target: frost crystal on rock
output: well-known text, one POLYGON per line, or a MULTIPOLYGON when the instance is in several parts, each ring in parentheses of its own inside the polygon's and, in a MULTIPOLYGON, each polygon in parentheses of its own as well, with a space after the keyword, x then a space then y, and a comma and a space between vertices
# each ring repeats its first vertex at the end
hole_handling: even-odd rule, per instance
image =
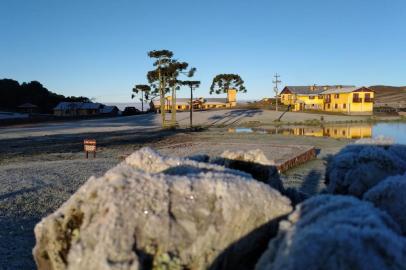
POLYGON ((284 188, 282 183, 279 177, 278 171, 273 160, 268 160, 262 150, 256 149, 257 150, 243 151, 230 151, 228 150, 224 152, 218 157, 210 159, 211 163, 217 164, 233 169, 238 170, 249 173, 254 179, 267 183, 272 187, 276 189, 281 192, 284 192, 284 188))
POLYGON ((406 146, 402 145, 379 146, 373 145, 350 145, 339 152, 329 163, 326 170, 327 190, 329 193, 340 194, 349 194, 361 198, 364 193, 384 179, 391 175, 403 174, 406 170, 406 146))
POLYGON ((388 178, 381 182, 377 185, 372 188, 366 193, 364 194, 363 199, 371 202, 378 208, 388 213, 400 226, 403 234, 406 235, 406 174, 402 175, 394 176, 388 178))
POLYGON ((42 220, 35 228, 36 244, 33 253, 39 269, 133 270, 138 269, 206 269, 210 267, 223 269, 252 268, 266 247, 268 240, 276 233, 277 221, 292 211, 289 199, 267 185, 253 180, 248 174, 219 166, 185 159, 165 157, 149 149, 145 148, 128 157, 125 161, 109 171, 102 177, 89 179, 67 202, 54 213, 42 220))
POLYGON ((371 270, 394 269, 404 269, 406 264, 406 245, 405 238, 401 236, 399 227, 387 214, 373 207, 370 203, 361 201, 353 197, 336 195, 321 195, 309 199, 298 205, 297 209, 290 215, 287 220, 280 223, 280 228, 277 236, 270 241, 268 249, 261 257, 256 267, 257 270, 265 270, 282 269, 286 270, 309 269, 327 269, 331 270, 340 269, 360 269, 371 270))

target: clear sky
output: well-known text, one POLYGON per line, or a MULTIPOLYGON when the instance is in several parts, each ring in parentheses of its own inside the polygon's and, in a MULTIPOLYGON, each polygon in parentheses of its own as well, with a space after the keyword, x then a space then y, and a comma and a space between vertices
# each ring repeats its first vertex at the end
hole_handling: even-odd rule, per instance
MULTIPOLYGON (((275 71, 281 75, 282 85, 337 84, 371 85, 375 84, 406 85, 406 0, 398 0, 226 0, 171 0, 0 0, 0 78, 10 78, 22 81, 38 80, 50 90, 67 95, 82 95, 95 98, 100 102, 130 102, 131 89, 134 84, 146 83, 145 73, 152 68, 152 60, 147 57, 147 51, 155 49, 169 49, 175 53, 175 58, 188 62, 198 70, 194 79, 202 81, 201 88, 196 91, 196 96, 207 96, 212 78, 218 73, 238 73, 245 81, 248 92, 242 98, 255 99, 273 95, 271 80, 275 71)), ((189 92, 185 89, 179 92, 179 96, 187 96, 189 92)))

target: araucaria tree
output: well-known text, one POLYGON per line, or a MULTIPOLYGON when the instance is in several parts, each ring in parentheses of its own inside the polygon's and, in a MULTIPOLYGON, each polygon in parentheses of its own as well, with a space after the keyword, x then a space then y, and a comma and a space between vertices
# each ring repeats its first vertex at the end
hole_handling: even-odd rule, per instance
POLYGON ((238 92, 242 92, 244 93, 247 91, 244 85, 244 82, 240 76, 236 74, 220 74, 215 77, 214 78, 212 84, 210 88, 210 94, 217 93, 215 94, 227 93, 229 89, 234 89, 238 92))
POLYGON ((176 112, 177 108, 176 103, 176 90, 180 89, 181 81, 177 79, 180 74, 186 75, 189 77, 193 76, 196 69, 192 68, 188 70, 187 69, 189 65, 185 62, 180 62, 176 60, 172 59, 173 55, 172 51, 164 50, 159 51, 152 51, 147 54, 152 58, 157 59, 154 65, 157 68, 148 72, 147 76, 148 80, 152 87, 151 95, 160 96, 160 110, 162 118, 162 125, 166 127, 166 119, 165 114, 166 106, 165 101, 166 103, 165 95, 172 90, 171 109, 171 118, 170 125, 172 126, 176 125, 176 112))
POLYGON ((132 90, 133 92, 132 97, 133 99, 136 95, 141 94, 141 99, 140 97, 142 112, 144 111, 144 101, 147 101, 149 98, 150 93, 151 89, 152 88, 148 85, 135 85, 135 86, 132 90))
POLYGON ((193 115, 193 90, 199 87, 200 85, 200 81, 182 81, 182 85, 187 86, 190 88, 190 123, 190 128, 194 127, 193 126, 192 113, 193 115))
POLYGON ((186 76, 191 77, 193 76, 196 69, 192 68, 187 71, 185 70, 187 69, 189 64, 185 62, 179 62, 175 60, 171 60, 169 64, 165 71, 166 75, 169 79, 170 77, 169 84, 169 85, 172 90, 172 96, 171 101, 172 99, 171 118, 171 123, 172 125, 176 125, 176 113, 177 109, 176 104, 176 90, 180 89, 180 85, 182 84, 182 81, 178 80, 178 76, 181 74, 188 75, 186 76))
POLYGON ((162 120, 162 125, 165 126, 165 94, 169 91, 166 86, 167 86, 167 79, 168 79, 165 75, 164 69, 168 67, 170 61, 174 53, 168 50, 154 50, 149 52, 148 51, 148 56, 155 59, 154 66, 157 68, 148 72, 147 77, 149 82, 153 88, 152 92, 160 96, 160 109, 162 120))

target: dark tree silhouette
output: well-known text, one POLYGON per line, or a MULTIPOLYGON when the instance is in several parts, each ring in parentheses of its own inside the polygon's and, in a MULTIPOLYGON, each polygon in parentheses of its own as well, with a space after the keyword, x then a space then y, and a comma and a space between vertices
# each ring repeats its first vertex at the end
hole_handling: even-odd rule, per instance
POLYGON ((132 98, 134 98, 136 95, 141 93, 141 97, 140 99, 142 107, 142 113, 144 110, 144 101, 147 101, 149 98, 150 93, 151 89, 152 88, 148 85, 135 85, 135 86, 132 90, 134 94, 132 94, 132 98))
POLYGON ((247 91, 244 85, 244 82, 240 76, 236 74, 218 74, 213 80, 212 84, 210 88, 210 94, 215 93, 217 94, 226 93, 231 89, 235 89, 237 92, 241 92, 245 93, 247 91))
POLYGON ((30 103, 36 105, 42 113, 51 113, 53 109, 59 102, 66 101, 72 101, 89 102, 89 99, 85 97, 66 97, 52 92, 45 88, 41 83, 37 81, 33 81, 28 83, 23 83, 20 85, 17 81, 10 79, 4 79, 0 81, 0 108, 13 111, 17 109, 17 107, 25 103, 30 103))
POLYGON ((200 81, 184 81, 183 80, 182 85, 187 86, 190 88, 190 128, 194 127, 193 126, 193 94, 193 90, 199 87, 200 85, 200 81))

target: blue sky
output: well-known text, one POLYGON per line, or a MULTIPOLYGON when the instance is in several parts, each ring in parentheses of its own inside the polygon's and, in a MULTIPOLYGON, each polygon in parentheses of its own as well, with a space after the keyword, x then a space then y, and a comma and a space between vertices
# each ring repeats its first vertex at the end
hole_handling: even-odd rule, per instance
MULTIPOLYGON (((152 60, 147 57, 147 51, 154 49, 169 49, 175 53, 175 58, 188 62, 198 70, 194 78, 203 82, 196 92, 196 96, 207 96, 212 78, 218 73, 239 73, 245 81, 248 93, 240 97, 244 99, 256 99, 273 95, 271 80, 275 71, 281 75, 282 85, 339 84, 371 85, 375 84, 406 85, 406 0, 261 0, 257 1, 237 0, 232 1, 212 0, 190 1, 146 0, 0 0, 0 78, 10 78, 22 81, 38 80, 50 90, 67 95, 82 95, 95 98, 100 102, 130 102, 131 89, 134 84, 146 83, 145 73, 152 68, 152 60)), ((187 96, 189 92, 185 89, 179 92, 179 96, 187 96)))

